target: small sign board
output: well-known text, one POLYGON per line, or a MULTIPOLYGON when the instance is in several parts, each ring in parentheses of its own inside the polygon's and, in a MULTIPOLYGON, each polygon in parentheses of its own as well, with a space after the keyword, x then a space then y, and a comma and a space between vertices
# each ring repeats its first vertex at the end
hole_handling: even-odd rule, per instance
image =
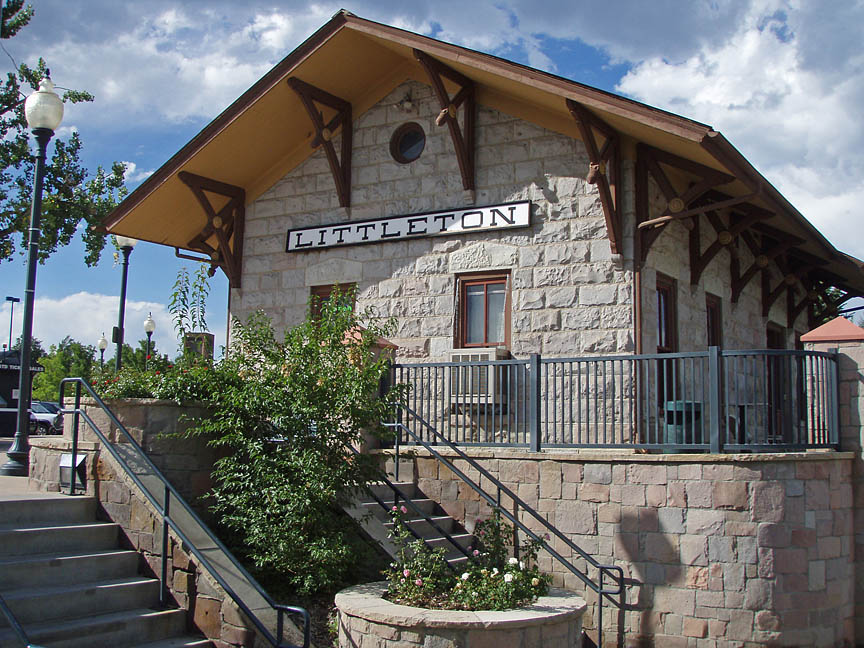
POLYGON ((295 252, 433 236, 443 236, 530 226, 531 206, 530 201, 517 202, 486 206, 475 206, 460 209, 344 222, 336 224, 288 230, 286 242, 286 252, 295 252))

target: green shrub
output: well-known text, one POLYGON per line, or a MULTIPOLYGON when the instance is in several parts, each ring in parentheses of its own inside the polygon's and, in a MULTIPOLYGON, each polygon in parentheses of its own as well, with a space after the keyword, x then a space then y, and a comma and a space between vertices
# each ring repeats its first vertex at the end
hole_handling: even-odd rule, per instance
POLYGON ((506 610, 529 604, 548 591, 549 577, 539 571, 536 565, 537 554, 543 543, 529 538, 520 548, 518 559, 509 555, 508 540, 513 537, 513 529, 504 522, 497 512, 490 518, 477 524, 475 531, 476 547, 469 547, 470 557, 467 564, 457 572, 448 567, 443 548, 430 549, 422 540, 415 539, 403 521, 408 509, 393 507, 391 514, 394 523, 393 537, 397 550, 397 559, 385 573, 389 584, 387 597, 397 603, 418 607, 445 609, 478 610, 506 610))

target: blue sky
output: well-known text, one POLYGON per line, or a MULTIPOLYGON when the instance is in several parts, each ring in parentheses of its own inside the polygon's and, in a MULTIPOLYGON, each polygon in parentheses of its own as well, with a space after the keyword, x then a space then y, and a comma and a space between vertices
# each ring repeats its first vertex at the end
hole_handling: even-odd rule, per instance
MULTIPOLYGON (((119 2, 115 0, 33 0, 36 14, 30 26, 4 45, 15 60, 33 63, 40 55, 46 59, 57 85, 92 91, 95 102, 68 108, 59 137, 78 129, 84 143, 84 160, 91 169, 118 160, 129 163, 130 189, 155 170, 235 98, 343 6, 361 16, 499 55, 685 115, 720 129, 838 248, 864 259, 860 204, 864 204, 864 133, 859 107, 864 103, 864 7, 859 3, 836 3, 830 12, 817 5, 789 0, 667 0, 596 3, 570 0, 454 1, 347 0, 343 3, 285 1, 278 3, 236 0, 119 2)), ((109 248, 96 268, 85 268, 80 243, 58 251, 38 272, 35 335, 49 345, 68 335, 91 345, 116 323, 120 275, 109 248)), ((166 306, 180 262, 171 249, 142 243, 132 253, 127 300, 127 340, 143 337, 142 320, 153 311, 157 345, 173 353, 174 337, 166 306)), ((210 328, 223 341, 226 324, 227 282, 220 272, 213 280, 208 309, 210 328)), ((24 296, 24 259, 0 263, 0 295, 24 296)), ((0 305, 0 340, 8 337, 9 307, 0 305)), ((13 338, 20 334, 20 306, 15 313, 13 338)))

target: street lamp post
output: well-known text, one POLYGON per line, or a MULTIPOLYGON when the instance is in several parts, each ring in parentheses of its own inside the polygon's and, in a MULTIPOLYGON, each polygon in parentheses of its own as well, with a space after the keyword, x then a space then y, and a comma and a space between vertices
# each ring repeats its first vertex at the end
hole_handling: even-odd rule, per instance
POLYGON ((100 338, 97 343, 97 347, 100 352, 100 370, 104 368, 104 354, 109 344, 103 332, 102 336, 100 338))
POLYGON ((28 252, 28 268, 24 301, 24 317, 20 351, 18 403, 16 432, 13 443, 7 452, 9 461, 0 468, 0 474, 26 476, 29 471, 29 444, 28 435, 31 394, 30 371, 32 332, 37 262, 40 234, 43 185, 47 145, 62 121, 63 113, 63 102, 56 93, 48 69, 38 89, 25 100, 25 113, 28 124, 38 144, 32 202, 28 252))
POLYGON ((152 313, 148 313, 148 317, 144 320, 144 328, 147 338, 147 345, 144 366, 146 372, 149 357, 150 359, 151 347, 151 339, 156 327, 155 322, 152 318, 152 313))
POLYGON ((122 266, 122 274, 120 298, 118 325, 114 331, 114 342, 116 342, 116 348, 115 369, 119 372, 122 366, 122 350, 124 334, 125 303, 128 272, 129 258, 133 249, 137 243, 137 240, 129 237, 116 235, 115 240, 123 255, 122 266))
POLYGON ((14 308, 14 304, 20 302, 20 298, 15 297, 11 296, 6 296, 4 301, 10 302, 10 319, 9 338, 8 349, 12 349, 12 332, 13 324, 14 308))

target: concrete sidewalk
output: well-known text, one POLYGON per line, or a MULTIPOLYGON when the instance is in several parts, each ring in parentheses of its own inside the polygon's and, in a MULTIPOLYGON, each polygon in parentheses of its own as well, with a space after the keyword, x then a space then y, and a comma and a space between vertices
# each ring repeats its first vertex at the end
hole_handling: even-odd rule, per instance
POLYGON ((43 492, 35 490, 31 490, 28 486, 28 477, 17 477, 0 475, 0 501, 8 500, 31 499, 37 498, 41 499, 65 497, 59 493, 53 492, 43 492))

